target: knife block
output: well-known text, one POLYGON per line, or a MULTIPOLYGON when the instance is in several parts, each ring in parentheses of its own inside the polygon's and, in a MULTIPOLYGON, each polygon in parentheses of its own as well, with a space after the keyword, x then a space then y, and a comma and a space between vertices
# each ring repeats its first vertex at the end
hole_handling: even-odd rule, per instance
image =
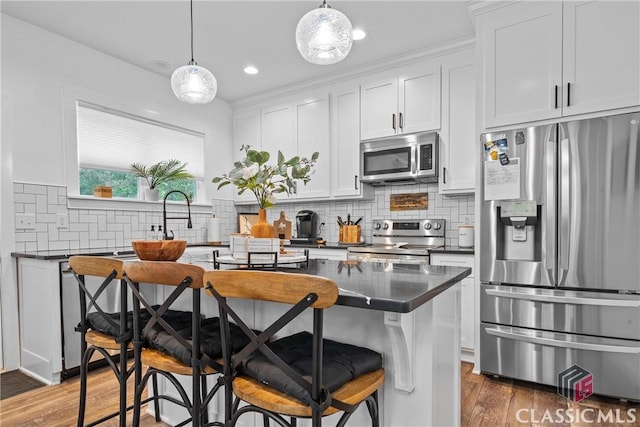
POLYGON ((342 225, 339 230, 339 243, 361 243, 361 227, 358 225, 342 225))

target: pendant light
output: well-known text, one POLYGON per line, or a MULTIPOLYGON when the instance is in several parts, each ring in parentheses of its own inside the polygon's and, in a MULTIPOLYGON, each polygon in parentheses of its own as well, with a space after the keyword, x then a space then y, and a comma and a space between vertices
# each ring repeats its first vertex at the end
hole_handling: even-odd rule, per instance
POLYGON ((353 43, 353 31, 351 23, 344 14, 332 8, 323 0, 322 6, 307 13, 299 20, 296 30, 296 39, 297 49, 305 60, 314 64, 325 65, 337 63, 347 56, 353 43))
POLYGON ((197 65, 193 57, 193 0, 190 0, 191 12, 191 59, 187 65, 177 68, 173 73, 171 79, 171 87, 176 97, 181 101, 192 104, 205 104, 211 102, 214 98, 217 92, 217 82, 213 74, 205 68, 197 65))

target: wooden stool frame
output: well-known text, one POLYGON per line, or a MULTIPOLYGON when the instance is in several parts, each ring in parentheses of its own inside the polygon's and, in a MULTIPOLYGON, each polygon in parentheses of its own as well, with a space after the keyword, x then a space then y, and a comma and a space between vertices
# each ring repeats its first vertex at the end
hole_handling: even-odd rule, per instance
MULTIPOLYGON (((81 334, 80 396, 77 426, 93 427, 119 415, 119 426, 126 426, 126 412, 132 409, 133 405, 127 407, 127 381, 135 369, 135 363, 127 370, 128 350, 134 331, 127 329, 127 307, 128 301, 127 286, 122 274, 123 261, 111 258, 82 256, 73 256, 69 261, 72 272, 78 284, 80 307, 80 322, 74 329, 81 334), (102 355, 117 378, 119 385, 119 410, 103 417, 88 424, 84 423, 86 405, 88 365, 95 351, 102 355), (117 280, 120 288, 120 303, 119 319, 116 323, 102 308, 97 301, 101 294, 111 285, 113 280, 117 280), (118 336, 112 337, 92 330, 87 316, 93 307, 107 323, 119 331, 118 336), (104 279, 93 295, 87 288, 84 276, 99 277, 104 279), (117 365, 108 350, 119 350, 119 356, 117 365)), ((145 399, 142 403, 154 400, 155 408, 159 410, 159 402, 152 397, 145 399)), ((157 391, 157 383, 153 382, 153 388, 157 391)), ((155 421, 161 421, 158 414, 155 421)))
MULTIPOLYGON (((186 275, 180 276, 180 270, 199 269, 197 266, 164 261, 134 261, 126 264, 124 276, 134 297, 134 330, 133 343, 136 364, 141 367, 142 361, 142 354, 145 350, 143 335, 157 323, 184 347, 190 350, 192 355, 191 362, 192 394, 191 399, 184 388, 170 371, 151 366, 137 384, 134 400, 134 426, 139 427, 141 398, 144 388, 150 377, 155 380, 157 375, 163 376, 175 387, 182 400, 176 399, 172 396, 166 394, 154 396, 158 399, 163 399, 184 407, 191 416, 174 427, 180 427, 191 422, 193 427, 218 426, 225 426, 226 422, 208 422, 207 406, 219 389, 226 384, 222 375, 211 391, 207 392, 207 375, 223 373, 223 366, 202 353, 200 345, 201 299, 202 279, 186 275), (191 289, 192 303, 191 319, 192 331, 192 342, 190 343, 180 336, 170 324, 165 321, 162 316, 186 289, 191 289), (157 309, 140 293, 139 283, 174 286, 175 288, 157 309), (146 309, 150 317, 143 330, 140 323, 140 304, 146 309)), ((175 358, 176 363, 183 364, 175 358)))
MULTIPOLYGON (((344 411, 336 427, 343 427, 363 400, 366 404, 374 427, 379 426, 377 386, 370 395, 353 405, 335 399, 329 391, 322 386, 323 322, 323 310, 333 305, 338 297, 337 285, 329 279, 302 274, 278 272, 228 270, 205 272, 205 288, 218 302, 221 321, 225 377, 232 378, 236 377, 238 368, 245 358, 255 351, 259 351, 281 370, 290 379, 310 393, 312 402, 306 402, 311 409, 311 418, 313 427, 321 426, 323 413, 328 409, 344 411), (308 309, 313 309, 312 377, 311 382, 304 378, 287 364, 266 345, 277 332, 290 323, 308 309), (260 334, 256 334, 228 304, 227 298, 239 298, 286 303, 292 306, 260 334), (249 344, 232 356, 229 343, 229 316, 251 340, 249 344)), ((246 413, 253 412, 262 414, 266 425, 272 420, 282 427, 296 427, 296 416, 285 414, 291 416, 290 423, 278 412, 249 403, 239 409, 240 398, 238 396, 232 403, 231 388, 225 400, 227 406, 225 411, 233 414, 228 426, 234 427, 239 417, 246 413)), ((384 380, 384 375, 378 382, 378 388, 384 380)))

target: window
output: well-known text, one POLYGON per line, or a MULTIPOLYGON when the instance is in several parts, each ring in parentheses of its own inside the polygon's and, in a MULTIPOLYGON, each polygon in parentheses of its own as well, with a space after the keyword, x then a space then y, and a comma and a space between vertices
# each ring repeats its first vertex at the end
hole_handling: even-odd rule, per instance
POLYGON ((138 162, 149 166, 158 162, 173 159, 177 159, 186 163, 188 171, 195 176, 193 180, 164 184, 158 187, 162 198, 168 191, 176 189, 182 191, 196 199, 197 183, 204 180, 204 134, 115 110, 80 101, 76 105, 79 172, 79 190, 81 195, 93 195, 93 187, 99 185, 107 185, 112 187, 114 197, 131 198, 140 198, 147 183, 129 172, 131 163, 138 162))

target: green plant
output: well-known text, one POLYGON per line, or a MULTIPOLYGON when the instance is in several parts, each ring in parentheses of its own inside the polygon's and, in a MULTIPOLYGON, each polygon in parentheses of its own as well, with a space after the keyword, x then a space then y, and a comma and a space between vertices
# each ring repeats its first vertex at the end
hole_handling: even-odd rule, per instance
POLYGON ((314 152, 310 159, 303 157, 295 156, 287 160, 282 153, 278 151, 277 164, 271 165, 267 164, 271 156, 267 151, 252 150, 249 145, 243 145, 240 150, 245 152, 245 159, 234 163, 234 168, 227 174, 213 178, 212 183, 218 183, 218 189, 229 184, 234 184, 237 188, 239 196, 248 190, 253 192, 260 208, 267 208, 273 206, 276 201, 274 193, 285 193, 289 194, 297 192, 297 180, 302 181, 305 185, 310 181, 313 167, 319 156, 319 152, 314 152))
POLYGON ((145 179, 150 189, 156 188, 161 184, 172 181, 179 180, 184 180, 193 178, 193 175, 186 170, 187 163, 174 159, 169 159, 171 160, 159 162, 149 167, 140 163, 131 163, 131 172, 136 176, 145 179))

